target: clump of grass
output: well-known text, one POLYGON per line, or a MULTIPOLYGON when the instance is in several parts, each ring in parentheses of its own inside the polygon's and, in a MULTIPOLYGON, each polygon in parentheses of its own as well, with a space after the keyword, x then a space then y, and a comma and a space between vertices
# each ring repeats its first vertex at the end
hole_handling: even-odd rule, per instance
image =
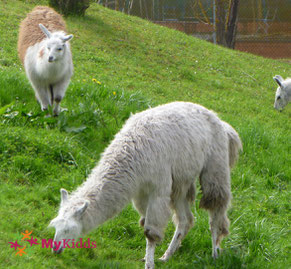
MULTIPOLYGON (((23 92, 23 86, 27 83, 19 76, 10 82, 10 88, 14 94, 1 99, 3 106, 0 111, 0 119, 5 126, 52 130, 56 130, 61 133, 66 133, 72 136, 93 152, 103 149, 106 143, 112 139, 114 134, 120 129, 124 122, 131 114, 148 108, 150 103, 149 99, 144 97, 140 92, 131 93, 120 89, 111 89, 105 85, 100 83, 96 83, 94 79, 88 83, 73 82, 62 104, 67 108, 62 112, 59 117, 47 117, 45 112, 41 112, 40 108, 34 99, 23 98, 19 97, 23 92)), ((30 91, 30 98, 32 94, 30 91)))

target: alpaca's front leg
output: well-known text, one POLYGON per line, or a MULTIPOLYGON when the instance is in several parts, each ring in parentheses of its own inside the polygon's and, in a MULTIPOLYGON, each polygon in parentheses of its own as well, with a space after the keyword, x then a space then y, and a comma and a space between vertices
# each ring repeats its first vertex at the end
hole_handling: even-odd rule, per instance
POLYGON ((56 84, 52 86, 53 90, 54 101, 55 103, 54 107, 53 112, 55 116, 58 116, 61 110, 60 106, 60 102, 61 102, 65 95, 65 92, 69 84, 70 80, 63 80, 63 81, 56 84))
POLYGON ((177 227, 171 242, 168 248, 164 254, 159 260, 160 260, 164 262, 168 261, 168 260, 180 246, 181 244, 182 238, 183 240, 182 235, 184 234, 184 230, 183 230, 178 227, 177 227))
POLYGON ((145 241, 147 242, 146 247, 145 264, 145 269, 153 269, 154 267, 154 256, 156 243, 155 242, 148 239, 145 241))
POLYGON ((53 111, 54 116, 58 116, 60 112, 61 108, 60 107, 60 101, 62 100, 58 99, 53 100, 55 101, 55 103, 53 111))
MULTIPOLYGON (((154 252, 156 244, 162 240, 164 235, 164 229, 167 223, 171 213, 170 208, 170 196, 166 195, 168 196, 163 196, 151 197, 149 200, 144 223, 144 233, 146 237, 147 241, 146 255, 145 259, 146 263, 145 269, 154 268, 154 252)), ((165 189, 162 190, 165 191, 165 189)))
POLYGON ((173 255, 176 250, 180 247, 182 239, 185 237, 189 230, 193 225, 193 220, 194 218, 190 208, 190 205, 186 197, 182 198, 184 199, 177 199, 173 204, 175 210, 175 214, 174 215, 173 220, 176 226, 176 229, 174 235, 170 244, 168 248, 164 254, 160 259, 160 260, 165 262, 173 255))
POLYGON ((35 95, 37 99, 41 106, 42 111, 44 111, 48 110, 48 106, 51 104, 50 101, 49 95, 48 93, 48 89, 46 87, 42 87, 34 84, 32 83, 33 88, 35 92, 35 95))

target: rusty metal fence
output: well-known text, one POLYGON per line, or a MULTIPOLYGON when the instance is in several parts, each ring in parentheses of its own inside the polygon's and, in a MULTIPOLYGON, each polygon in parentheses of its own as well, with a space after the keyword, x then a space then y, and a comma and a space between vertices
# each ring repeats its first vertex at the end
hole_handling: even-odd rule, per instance
MULTIPOLYGON (((275 58, 291 58, 291 0, 241 0, 238 15, 238 28, 235 49, 248 52, 266 57, 275 58)), ((197 37, 213 42, 215 41, 214 20, 215 0, 97 0, 98 3, 113 9, 121 11, 128 14, 138 16, 149 20, 164 26, 176 29, 197 37)))

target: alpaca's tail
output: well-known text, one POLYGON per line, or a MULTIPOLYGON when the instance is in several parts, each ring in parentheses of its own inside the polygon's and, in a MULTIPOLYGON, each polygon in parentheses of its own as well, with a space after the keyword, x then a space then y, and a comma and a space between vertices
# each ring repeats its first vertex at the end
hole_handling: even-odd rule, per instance
POLYGON ((225 122, 223 122, 224 128, 226 131, 228 136, 229 146, 229 163, 230 167, 233 167, 235 164, 237 160, 239 155, 239 151, 242 150, 242 143, 238 134, 234 129, 234 128, 227 123, 225 122))

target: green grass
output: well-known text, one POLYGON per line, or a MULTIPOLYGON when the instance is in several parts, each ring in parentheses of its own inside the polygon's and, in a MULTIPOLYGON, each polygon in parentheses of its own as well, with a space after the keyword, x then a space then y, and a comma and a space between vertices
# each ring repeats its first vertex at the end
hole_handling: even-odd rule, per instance
MULTIPOLYGON (((200 193, 193 209, 196 218, 194 227, 183 241, 183 245, 168 263, 155 262, 158 268, 291 268, 290 255, 291 241, 289 223, 290 215, 291 141, 291 104, 280 114, 272 108, 276 86, 272 79, 274 75, 290 76, 291 66, 287 61, 271 60, 226 49, 150 23, 134 17, 130 17, 92 4, 84 18, 70 17, 66 19, 69 31, 75 35, 71 43, 75 68, 75 73, 62 105, 68 109, 57 118, 47 118, 41 112, 17 55, 16 46, 19 23, 36 3, 46 3, 46 1, 22 1, 10 0, 0 2, 0 213, 0 268, 141 268, 145 265, 140 260, 145 252, 145 241, 142 230, 137 225, 138 215, 130 205, 115 218, 87 235, 97 242, 97 249, 71 249, 58 256, 52 255, 50 251, 39 247, 27 248, 27 254, 19 258, 8 245, 9 241, 21 240, 21 232, 33 230, 33 236, 39 239, 53 237, 54 231, 46 227, 56 214, 60 198, 59 189, 63 187, 71 191, 82 183, 99 158, 100 154, 132 112, 140 111, 148 107, 176 100, 196 102, 216 111, 220 117, 233 125, 242 138, 244 149, 238 164, 232 173, 233 202, 228 214, 231 221, 231 233, 223 242, 224 251, 216 262, 211 259, 211 240, 206 212, 198 208, 200 193), (91 79, 101 81, 100 85, 91 79)), ((156 250, 156 258, 162 255, 170 241, 174 228, 170 222, 164 241, 156 250)))

